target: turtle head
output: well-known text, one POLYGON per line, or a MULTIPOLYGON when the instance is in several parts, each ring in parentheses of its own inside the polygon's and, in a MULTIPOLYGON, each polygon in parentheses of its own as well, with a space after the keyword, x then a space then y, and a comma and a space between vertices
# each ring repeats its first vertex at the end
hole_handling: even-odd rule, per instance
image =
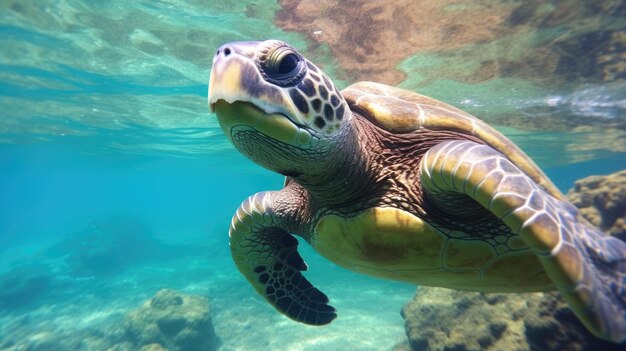
POLYGON ((277 40, 258 42, 233 42, 221 46, 214 57, 209 87, 209 104, 212 111, 216 113, 220 126, 240 152, 262 166, 287 175, 300 174, 303 170, 289 168, 306 168, 311 165, 304 161, 322 158, 339 143, 341 133, 351 118, 351 111, 339 91, 325 74, 288 44, 277 40))

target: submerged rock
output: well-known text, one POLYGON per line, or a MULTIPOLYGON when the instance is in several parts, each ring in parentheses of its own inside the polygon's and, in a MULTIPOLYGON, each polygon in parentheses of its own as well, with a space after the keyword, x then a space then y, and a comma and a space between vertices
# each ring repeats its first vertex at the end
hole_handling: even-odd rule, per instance
POLYGON ((576 181, 573 188, 568 193, 568 197, 571 202, 580 209, 580 213, 595 226, 610 234, 626 240, 626 170, 625 170, 606 176, 592 176, 576 181))
MULTIPOLYGON (((452 350, 458 351, 481 350, 508 350, 515 351, 538 350, 561 350, 570 351, 593 350, 624 350, 624 346, 606 342, 592 335, 581 323, 557 292, 522 294, 488 294, 458 291, 440 288, 420 287, 414 298, 405 305, 402 311, 410 350, 419 351, 452 350)), ((626 238, 626 170, 611 175, 590 177, 577 181, 574 187, 568 194, 569 199, 581 209, 581 214, 594 224, 614 235, 622 238, 626 238)))
POLYGON ((427 287, 420 287, 414 298, 405 305, 402 311, 410 347, 413 351, 435 351, 452 350, 459 351, 500 350, 518 351, 537 350, 559 350, 570 351, 593 350, 623 350, 623 345, 618 345, 604 341, 593 336, 580 322, 556 292, 524 294, 486 294, 427 287))
POLYGON ((150 351, 166 350, 170 351, 215 350, 219 343, 211 320, 209 303, 207 299, 203 297, 183 294, 167 289, 162 289, 154 297, 147 301, 138 309, 129 313, 126 318, 123 325, 127 341, 133 345, 133 350, 150 351))
MULTIPOLYGON (((207 351, 216 350, 219 344, 211 319, 208 298, 184 294, 168 289, 163 289, 137 309, 129 312, 124 317, 120 316, 100 321, 93 320, 88 323, 81 323, 73 316, 55 319, 55 323, 33 327, 35 317, 26 316, 17 321, 18 325, 1 325, 0 332, 5 332, 0 339, 0 351, 17 351, 21 350, 38 351, 65 350, 148 351, 207 351), (72 323, 86 325, 74 327, 72 323)), ((99 311, 94 310, 94 314, 106 313, 106 308, 99 311)))

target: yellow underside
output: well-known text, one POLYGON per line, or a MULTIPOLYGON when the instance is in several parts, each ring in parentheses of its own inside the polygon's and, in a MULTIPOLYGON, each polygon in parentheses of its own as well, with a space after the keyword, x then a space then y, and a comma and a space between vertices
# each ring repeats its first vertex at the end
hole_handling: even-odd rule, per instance
POLYGON ((437 286, 457 289, 490 292, 523 292, 552 290, 553 285, 546 275, 537 257, 529 250, 505 253, 498 255, 492 245, 480 240, 462 240, 450 238, 419 218, 407 212, 392 208, 371 208, 356 216, 349 218, 332 215, 324 216, 316 226, 312 242, 316 250, 325 257, 338 265, 357 272, 382 278, 397 280, 420 285, 437 286))

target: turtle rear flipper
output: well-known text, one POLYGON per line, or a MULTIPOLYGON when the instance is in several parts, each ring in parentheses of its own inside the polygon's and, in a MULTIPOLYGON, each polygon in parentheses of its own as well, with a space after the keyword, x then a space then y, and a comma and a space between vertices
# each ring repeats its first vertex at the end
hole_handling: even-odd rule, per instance
POLYGON ((582 323, 597 336, 615 342, 626 341, 626 243, 605 235, 584 222, 577 219, 577 210, 567 203, 551 196, 520 170, 502 154, 488 146, 468 141, 451 141, 437 145, 427 152, 420 164, 421 181, 427 193, 435 198, 456 193, 470 197, 499 218, 534 251, 551 280, 582 323))
POLYGON ((298 241, 283 228, 285 218, 281 217, 276 209, 272 207, 272 192, 264 192, 253 195, 244 201, 233 217, 229 233, 231 252, 234 260, 238 268, 256 290, 260 294, 279 311, 294 320, 311 325, 326 325, 336 318, 335 309, 327 304, 329 301, 326 295, 316 288, 300 272, 307 270, 307 266, 297 250, 298 241))

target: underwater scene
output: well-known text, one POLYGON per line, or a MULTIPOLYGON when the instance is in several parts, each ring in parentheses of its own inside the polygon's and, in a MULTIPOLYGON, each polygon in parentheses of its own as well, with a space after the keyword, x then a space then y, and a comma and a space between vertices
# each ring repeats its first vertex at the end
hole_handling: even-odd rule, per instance
POLYGON ((157 0, 153 1, 3 0, 0 4, 0 351, 89 350, 133 351, 252 350, 624 350, 626 337, 626 125, 626 4, 621 0, 326 1, 241 1, 157 0), (521 175, 531 195, 516 186, 504 192, 490 185, 491 170, 474 167, 484 181, 473 183, 505 198, 503 214, 520 213, 509 203, 545 204, 546 212, 519 218, 532 229, 517 231, 490 206, 480 207, 482 193, 438 188, 437 175, 453 177, 464 162, 479 162, 469 147, 457 166, 447 168, 459 139, 484 146, 480 150, 500 162, 495 169, 521 175), (438 259, 428 279, 416 279, 409 265, 430 263, 428 254, 438 259), (426 166, 445 145, 451 145, 436 173, 426 166), (514 283, 496 288, 476 283, 478 279, 514 283), (533 220, 543 214, 558 218, 558 225, 533 220), (424 235, 411 239, 401 235, 414 227, 424 235), (375 227, 383 230, 370 237, 363 233, 375 227), (390 154, 376 165, 366 162, 390 154), (452 107, 480 118, 478 122, 452 107))

